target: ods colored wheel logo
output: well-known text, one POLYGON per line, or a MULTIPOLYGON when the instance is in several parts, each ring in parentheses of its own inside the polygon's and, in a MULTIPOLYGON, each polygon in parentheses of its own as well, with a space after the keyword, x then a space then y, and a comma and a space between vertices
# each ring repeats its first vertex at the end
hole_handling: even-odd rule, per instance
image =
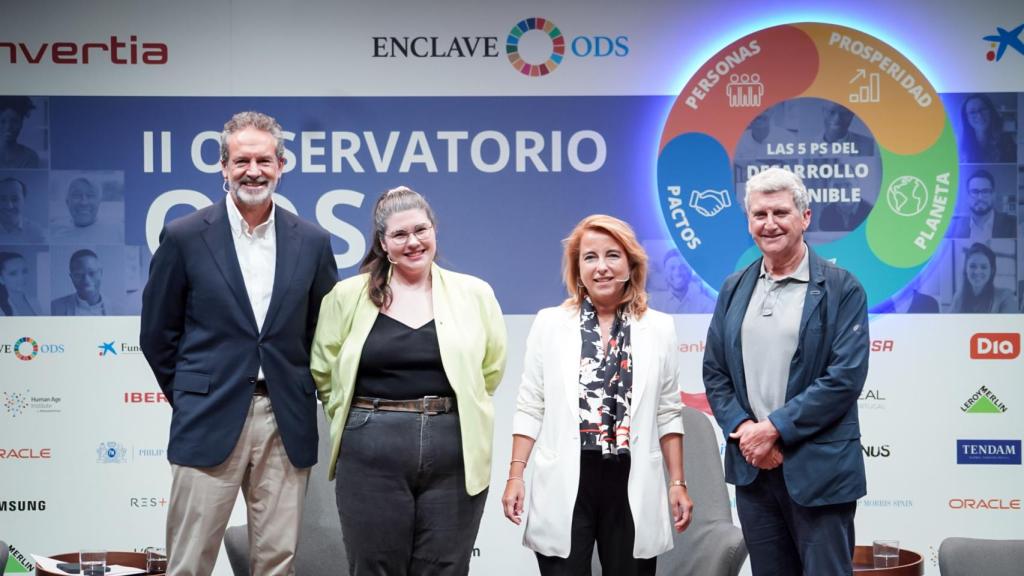
POLYGON ((29 361, 35 358, 39 353, 39 345, 32 337, 23 337, 16 341, 13 347, 13 352, 18 359, 24 361, 29 361), (28 353, 23 351, 23 345, 30 350, 28 353))
POLYGON ((766 28, 735 41, 706 62, 686 84, 673 106, 662 132, 657 172, 659 201, 665 222, 679 250, 693 269, 715 288, 730 274, 760 256, 747 232, 742 193, 748 177, 770 166, 785 166, 803 177, 811 199, 812 221, 806 237, 817 253, 854 272, 867 290, 869 306, 876 305, 905 287, 934 254, 951 220, 956 201, 957 153, 954 132, 938 95, 916 66, 885 42, 861 32, 835 24, 801 23, 766 28))
POLYGON ((506 50, 510 62, 516 70, 527 76, 543 76, 552 72, 563 60, 565 53, 565 38, 559 29, 549 20, 543 18, 536 17, 525 19, 517 23, 510 31, 507 39, 506 50), (520 54, 520 43, 523 35, 531 31, 539 31, 547 34, 551 41, 551 54, 543 63, 530 63, 525 61, 520 54))

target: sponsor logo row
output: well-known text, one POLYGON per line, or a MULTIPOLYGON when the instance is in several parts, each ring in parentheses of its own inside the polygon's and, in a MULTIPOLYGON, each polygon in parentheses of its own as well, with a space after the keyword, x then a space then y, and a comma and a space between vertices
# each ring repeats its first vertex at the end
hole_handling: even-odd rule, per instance
MULTIPOLYGON (((101 442, 95 449, 96 464, 121 464, 154 458, 165 459, 166 451, 164 447, 127 447, 122 443, 114 441, 101 442)), ((6 446, 0 448, 0 462, 37 461, 48 461, 54 459, 54 452, 52 447, 14 447, 6 446)))
MULTIPOLYGON (((37 395, 28 388, 23 391, 6 391, 0 392, 0 416, 7 416, 15 418, 29 414, 59 414, 63 412, 64 404, 64 398, 53 394, 37 395)), ((167 404, 167 397, 160 391, 129 391, 117 393, 121 403, 131 405, 146 405, 167 404)))
MULTIPOLYGON (((977 360, 1012 360, 1020 357, 1021 345, 1021 333, 974 333, 970 339, 968 350, 969 358, 977 360)), ((872 339, 871 344, 871 353, 884 353, 896 351, 896 341, 892 339, 872 339)), ((683 353, 704 353, 706 344, 704 340, 694 342, 683 342, 678 345, 678 352, 683 353)))
MULTIPOLYGON (((511 69, 530 77, 547 76, 568 58, 626 58, 630 53, 629 36, 608 30, 570 32, 561 28, 549 18, 533 16, 518 21, 504 34, 499 27, 490 34, 453 35, 426 31, 420 34, 370 36, 369 56, 374 59, 459 60, 476 59, 500 61, 506 60, 511 69)), ((170 49, 166 43, 147 41, 135 33, 125 37, 112 34, 108 37, 84 42, 60 41, 30 42, 0 38, 0 63, 5 58, 8 64, 34 65, 45 63, 68 65, 83 65, 105 62, 116 65, 165 65, 169 62, 170 49)))
MULTIPOLYGON (((23 336, 8 344, 0 344, 0 355, 11 356, 20 361, 30 362, 44 356, 64 354, 69 351, 69 347, 64 343, 42 342, 30 336, 23 336)), ((122 355, 142 355, 142 349, 137 343, 110 341, 101 341, 94 346, 99 357, 114 357, 122 355)))
MULTIPOLYGON (((1020 357, 1021 333, 976 333, 971 336, 969 348, 969 358, 979 360, 1011 360, 1020 357)), ((19 337, 12 344, 0 344, 0 355, 11 355, 22 361, 32 361, 43 355, 63 354, 68 350, 64 343, 41 342, 30 336, 19 337)), ((115 357, 123 355, 142 355, 141 347, 136 343, 112 340, 99 342, 94 345, 99 357, 115 357)), ((873 339, 871 343, 871 351, 877 353, 896 352, 896 342, 892 339, 873 339)), ((703 353, 705 349, 705 342, 701 340, 695 342, 685 342, 678 345, 679 353, 703 353)))

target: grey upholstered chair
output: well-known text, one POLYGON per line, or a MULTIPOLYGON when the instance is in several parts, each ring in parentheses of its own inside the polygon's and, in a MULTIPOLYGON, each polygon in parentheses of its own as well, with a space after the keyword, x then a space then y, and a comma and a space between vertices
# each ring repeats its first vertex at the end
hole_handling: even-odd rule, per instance
MULTIPOLYGON (((674 535, 674 548, 658 557, 657 572, 658 576, 737 576, 747 557, 747 552, 740 528, 733 523, 730 500, 724 479, 719 443, 708 416, 693 408, 683 407, 684 431, 684 461, 689 494, 694 503, 693 521, 684 533, 674 535)), ((595 576, 601 573, 595 549, 593 572, 595 576)))
POLYGON ((941 576, 1017 576, 1024 573, 1024 540, 996 540, 955 537, 943 539, 938 554, 939 568, 941 576))
MULTIPOLYGON (((327 480, 327 469, 329 465, 331 444, 328 427, 323 411, 318 409, 318 428, 319 436, 318 461, 311 471, 304 507, 299 546, 296 554, 295 567, 297 576, 349 576, 348 561, 342 539, 342 532, 335 502, 334 483, 327 480)), ((229 527, 223 537, 226 551, 235 576, 249 576, 249 545, 246 525, 229 527)))

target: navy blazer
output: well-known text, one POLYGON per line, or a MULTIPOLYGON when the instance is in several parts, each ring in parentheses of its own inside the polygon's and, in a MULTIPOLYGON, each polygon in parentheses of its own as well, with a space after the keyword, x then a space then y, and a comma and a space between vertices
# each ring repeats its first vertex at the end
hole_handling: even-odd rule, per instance
POLYGON ((276 421, 288 458, 297 468, 309 467, 316 463, 318 443, 315 388, 309 368, 311 343, 322 298, 336 283, 337 269, 327 232, 279 207, 275 210, 276 266, 270 303, 262 330, 258 331, 234 247, 225 200, 167 224, 161 234, 161 242, 152 259, 149 278, 143 293, 140 345, 173 411, 167 456, 171 463, 204 468, 222 463, 236 445, 246 418, 259 371, 262 366, 276 421))
MULTIPOLYGON (((784 405, 770 414, 769 418, 779 432, 784 459, 782 467, 790 497, 803 506, 816 506, 853 501, 866 494, 866 482, 860 436, 857 402, 866 378, 870 345, 865 291, 853 275, 809 251, 809 280, 800 326, 797 349, 792 358, 784 405)), ((760 273, 761 258, 744 270, 731 275, 722 287, 707 336, 703 367, 703 376, 709 402, 717 421, 727 436, 745 420, 756 421, 748 399, 743 364, 741 333, 745 313, 760 273)), ((728 440, 725 452, 726 481, 738 485, 747 485, 755 479, 759 470, 746 462, 736 441, 728 440)))

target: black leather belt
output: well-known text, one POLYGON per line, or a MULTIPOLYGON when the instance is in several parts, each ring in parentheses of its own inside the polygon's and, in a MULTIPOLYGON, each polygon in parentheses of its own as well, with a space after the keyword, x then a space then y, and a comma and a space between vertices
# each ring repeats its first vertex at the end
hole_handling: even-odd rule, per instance
POLYGON ((447 397, 427 396, 422 398, 409 400, 394 400, 364 397, 354 397, 352 403, 353 408, 376 410, 434 414, 442 414, 454 411, 457 405, 453 397, 447 397))
POLYGON ((268 396, 268 391, 266 381, 262 379, 256 381, 255 386, 253 393, 254 396, 268 396))

